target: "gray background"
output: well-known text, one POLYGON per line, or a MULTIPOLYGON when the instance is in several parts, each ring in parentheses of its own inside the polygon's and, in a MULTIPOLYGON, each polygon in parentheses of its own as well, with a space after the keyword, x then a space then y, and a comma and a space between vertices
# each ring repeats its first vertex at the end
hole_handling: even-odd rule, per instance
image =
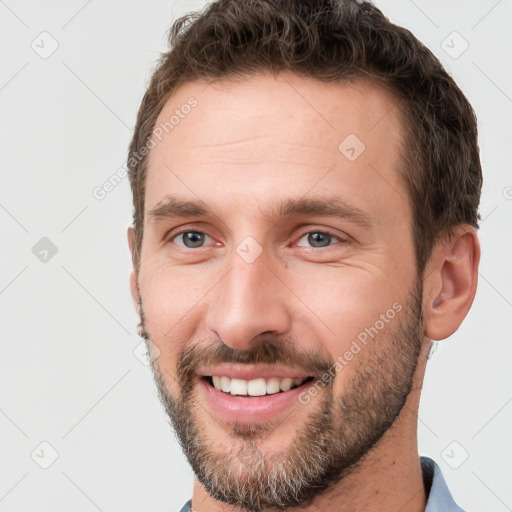
MULTIPOLYGON (((202 2, 65 0, 47 2, 0 0, 0 75, 1 141, 0 234, 3 249, 0 276, 0 306, 2 322, 0 374, 0 511, 177 511, 192 494, 192 475, 159 404, 149 368, 140 350, 128 281, 131 262, 125 237, 133 209, 127 177, 100 201, 92 193, 123 166, 137 110, 153 65, 166 44, 165 33, 176 16, 201 6, 202 2)), ((510 223, 512 219, 511 130, 512 108, 511 39, 512 1, 461 1, 402 0, 376 2, 392 20, 408 28, 438 56, 466 93, 478 116, 484 180, 480 237, 483 251, 478 292, 472 309, 457 334, 439 344, 428 365, 419 418, 419 451, 437 460, 459 505, 472 510, 512 511, 511 463, 512 387, 508 371, 512 353, 510 339, 512 296, 510 223)))

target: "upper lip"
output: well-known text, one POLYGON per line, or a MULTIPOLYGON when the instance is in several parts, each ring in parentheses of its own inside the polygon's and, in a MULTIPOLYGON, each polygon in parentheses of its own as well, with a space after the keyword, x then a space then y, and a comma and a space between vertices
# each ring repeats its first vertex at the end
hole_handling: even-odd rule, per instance
POLYGON ((201 368, 197 373, 200 377, 207 376, 226 376, 230 378, 235 378, 247 380, 253 380, 259 378, 263 378, 268 379, 272 377, 276 377, 280 379, 289 378, 295 379, 311 377, 308 374, 301 370, 280 366, 243 365, 229 364, 222 364, 220 365, 210 366, 201 368))

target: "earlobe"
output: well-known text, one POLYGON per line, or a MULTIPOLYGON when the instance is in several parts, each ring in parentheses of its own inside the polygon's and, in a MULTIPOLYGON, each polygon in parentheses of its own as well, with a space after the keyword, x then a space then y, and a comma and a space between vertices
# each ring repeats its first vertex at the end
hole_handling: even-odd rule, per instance
POLYGON ((467 225, 462 225, 455 228, 451 236, 442 240, 437 244, 425 273, 424 287, 427 298, 424 302, 425 335, 433 340, 441 340, 446 338, 456 331, 466 316, 473 302, 476 293, 480 255, 480 247, 476 229, 467 225))

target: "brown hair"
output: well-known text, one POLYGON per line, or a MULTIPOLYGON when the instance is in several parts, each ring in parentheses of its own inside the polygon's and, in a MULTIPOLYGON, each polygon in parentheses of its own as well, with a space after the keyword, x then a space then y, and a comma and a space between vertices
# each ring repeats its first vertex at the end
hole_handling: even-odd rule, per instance
POLYGON ((188 14, 175 21, 170 30, 169 38, 170 50, 162 55, 139 109, 135 130, 129 149, 128 166, 134 205, 134 236, 133 261, 135 268, 139 267, 143 233, 145 183, 148 155, 147 148, 158 116, 167 100, 183 84, 200 79, 217 80, 236 76, 245 77, 255 73, 290 71, 299 75, 325 81, 337 81, 371 77, 392 91, 397 99, 405 120, 402 176, 406 183, 413 212, 413 232, 418 274, 422 274, 437 240, 463 222, 478 228, 478 210, 482 180, 478 146, 476 115, 465 96, 434 55, 406 29, 391 23, 378 8, 367 2, 351 0, 218 0, 211 3, 202 11, 188 14))

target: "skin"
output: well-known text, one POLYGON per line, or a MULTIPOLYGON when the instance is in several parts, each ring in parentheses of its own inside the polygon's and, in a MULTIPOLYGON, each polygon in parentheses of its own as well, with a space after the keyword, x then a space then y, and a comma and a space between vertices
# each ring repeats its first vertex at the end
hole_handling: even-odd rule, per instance
MULTIPOLYGON (((277 77, 259 74, 248 80, 224 80, 208 85, 198 81, 182 86, 165 106, 156 123, 164 122, 193 95, 199 104, 151 149, 145 193, 145 222, 140 266, 130 274, 131 292, 136 310, 142 297, 146 328, 161 353, 155 363, 162 375, 167 393, 178 398, 180 393, 176 369, 179 354, 192 343, 218 339, 233 349, 248 350, 266 333, 295 341, 299 351, 322 351, 334 358, 348 350, 353 339, 396 302, 405 304, 417 278, 412 232, 412 215, 407 191, 399 173, 400 113, 392 94, 371 82, 328 84, 286 73, 277 77), (346 219, 313 215, 288 218, 268 218, 282 200, 343 196, 369 216, 372 225, 364 228, 346 219), (206 204, 214 215, 167 219, 158 223, 150 222, 147 213, 160 204, 167 194, 206 204), (170 237, 183 227, 210 235, 204 248, 192 249, 177 245, 184 240, 170 237), (349 161, 337 147, 350 134, 355 134, 367 147, 355 161, 349 161), (250 235, 262 247, 262 253, 252 264, 243 260, 235 248, 250 235), (329 247, 310 247, 305 234, 319 231, 332 233, 335 237, 329 247)), ((355 469, 300 510, 379 510, 420 512, 426 506, 417 446, 417 417, 421 387, 430 343, 450 336, 460 325, 471 306, 476 290, 480 248, 475 228, 463 224, 439 241, 426 267, 423 280, 423 320, 421 329, 421 348, 411 390, 398 419, 355 469)), ((309 405, 296 405, 257 446, 261 453, 272 455, 290 446, 291 440, 316 403, 313 399, 309 405)), ((225 424, 211 419, 204 408, 198 407, 196 419, 219 452, 239 441, 225 424)), ((191 506, 201 512, 237 510, 212 498, 202 484, 195 480, 191 506)), ((333 381, 334 396, 340 396, 359 371, 363 356, 354 358, 333 381)), ((128 244, 133 249, 133 228, 128 228, 128 244)))

